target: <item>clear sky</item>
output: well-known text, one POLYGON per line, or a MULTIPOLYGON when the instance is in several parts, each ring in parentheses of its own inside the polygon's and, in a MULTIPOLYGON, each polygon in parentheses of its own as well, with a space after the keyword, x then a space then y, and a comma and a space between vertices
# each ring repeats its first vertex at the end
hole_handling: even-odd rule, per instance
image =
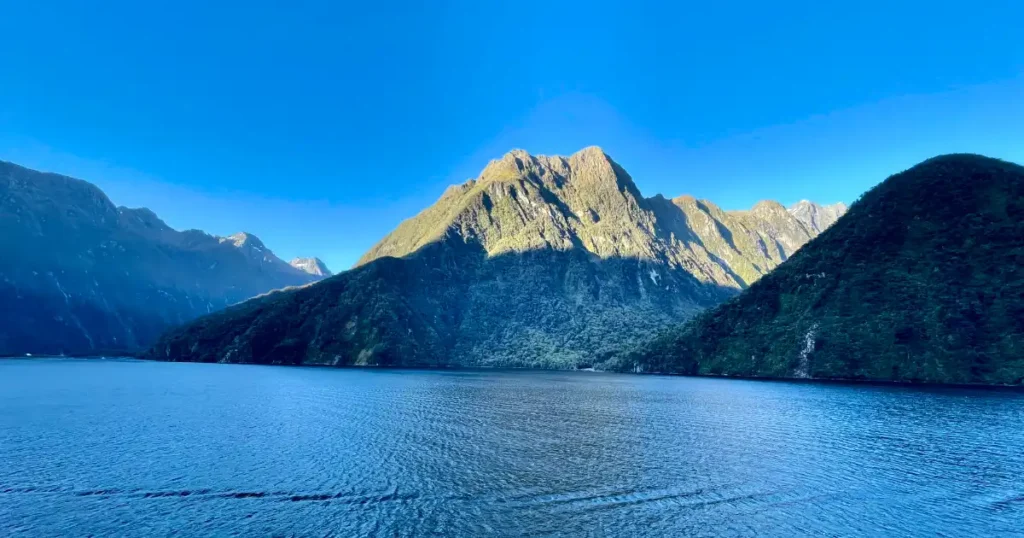
POLYGON ((3 2, 0 18, 0 159, 83 178, 100 185, 118 205, 150 207, 175 228, 198 228, 221 235, 243 230, 258 234, 279 256, 319 255, 335 270, 344 268, 395 225, 435 200, 447 185, 475 176, 489 161, 516 147, 540 154, 567 154, 588 145, 600 145, 628 170, 645 194, 696 195, 730 209, 748 208, 758 200, 848 202, 890 174, 936 154, 967 150, 1024 163, 1024 1, 928 2, 556 2, 552 1, 366 2, 58 2, 3 2))

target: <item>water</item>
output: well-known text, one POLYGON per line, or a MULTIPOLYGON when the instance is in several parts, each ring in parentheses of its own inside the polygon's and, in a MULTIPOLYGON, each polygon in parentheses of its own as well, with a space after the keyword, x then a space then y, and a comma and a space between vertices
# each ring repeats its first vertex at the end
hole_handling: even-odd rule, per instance
POLYGON ((579 373, 479 371, 377 371, 78 360, 0 360, 0 536, 332 535, 427 536, 530 535, 603 536, 879 536, 1018 536, 1024 521, 1024 394, 1004 391, 788 383, 579 373))

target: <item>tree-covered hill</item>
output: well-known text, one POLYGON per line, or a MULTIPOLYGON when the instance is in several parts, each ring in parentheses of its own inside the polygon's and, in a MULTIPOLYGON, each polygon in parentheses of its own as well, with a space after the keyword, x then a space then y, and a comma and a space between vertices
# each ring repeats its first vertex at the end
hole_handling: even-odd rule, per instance
POLYGON ((673 373, 748 376, 889 380, 954 383, 1024 384, 1024 167, 977 155, 950 155, 933 158, 888 179, 864 195, 833 226, 743 293, 633 352, 622 361, 621 369, 673 373))

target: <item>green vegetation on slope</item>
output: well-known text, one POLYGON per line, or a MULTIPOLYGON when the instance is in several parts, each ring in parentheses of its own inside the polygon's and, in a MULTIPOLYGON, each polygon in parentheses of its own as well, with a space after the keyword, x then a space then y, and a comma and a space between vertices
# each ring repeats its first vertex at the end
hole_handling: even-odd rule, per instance
POLYGON ((706 201, 642 197, 628 174, 598 148, 588 148, 568 157, 536 157, 518 150, 490 163, 477 179, 448 189, 437 203, 402 224, 367 253, 355 269, 312 286, 251 301, 169 333, 151 350, 152 357, 169 360, 348 365, 583 367, 602 363, 623 345, 635 345, 733 295, 783 261, 816 234, 778 203, 762 202, 750 211, 725 212, 706 201))
MULTIPOLYGON (((709 201, 686 196, 670 200, 660 196, 643 198, 628 173, 597 147, 589 147, 569 157, 534 156, 517 149, 490 163, 478 178, 448 189, 435 204, 405 222, 362 256, 359 266, 384 256, 403 257, 450 234, 479 244, 490 256, 548 249, 561 251, 578 249, 600 258, 632 258, 684 269, 700 282, 739 290, 749 285, 783 261, 824 228, 802 223, 801 217, 775 202, 762 201, 749 211, 724 211, 709 201)), ((810 204, 812 210, 841 214, 846 209, 841 205, 825 207, 810 204)))
POLYGON ((971 154, 933 158, 890 178, 864 195, 834 226, 800 250, 792 258, 738 296, 630 354, 619 364, 620 369, 691 374, 888 380, 954 383, 1024 384, 1024 167, 971 154))
POLYGON ((452 241, 434 243, 405 258, 382 258, 312 286, 267 295, 205 317, 165 335, 150 352, 152 357, 167 360, 291 364, 411 366, 510 366, 548 368, 573 368, 592 365, 595 356, 609 356, 620 343, 640 343, 703 303, 718 302, 731 295, 727 290, 698 284, 686 272, 658 274, 680 288, 675 294, 646 293, 643 278, 649 278, 649 265, 630 259, 590 260, 583 252, 544 250, 490 257, 475 245, 452 241))

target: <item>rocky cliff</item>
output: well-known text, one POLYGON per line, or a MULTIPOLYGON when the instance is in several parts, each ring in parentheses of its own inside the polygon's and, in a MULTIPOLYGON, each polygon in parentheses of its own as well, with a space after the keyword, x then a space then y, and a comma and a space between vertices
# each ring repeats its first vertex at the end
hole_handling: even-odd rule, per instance
POLYGON ((820 233, 836 222, 847 210, 847 206, 841 202, 830 205, 822 205, 806 200, 802 200, 789 208, 790 213, 802 223, 810 230, 820 233))

